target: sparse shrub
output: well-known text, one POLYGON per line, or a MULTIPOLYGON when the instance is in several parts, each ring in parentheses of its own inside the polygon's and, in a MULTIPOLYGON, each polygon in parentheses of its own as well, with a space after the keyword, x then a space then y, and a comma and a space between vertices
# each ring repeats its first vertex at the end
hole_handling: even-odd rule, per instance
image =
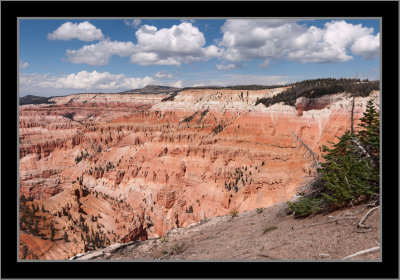
POLYGON ((160 239, 161 242, 168 242, 168 238, 166 236, 162 236, 160 239))
POLYGON ((77 156, 75 159, 76 164, 80 162, 82 160, 82 156, 77 156))
POLYGON ((264 235, 270 231, 277 229, 277 226, 267 226, 269 227, 265 227, 263 230, 263 233, 262 234, 264 235))
POLYGON ((214 135, 216 135, 224 130, 225 126, 222 124, 218 124, 212 131, 214 135))
POLYGON ((191 204, 189 207, 190 208, 186 210, 186 213, 193 213, 193 208, 191 204))
POLYGON ((287 201, 290 212, 294 212, 296 216, 300 217, 304 217, 318 212, 322 209, 321 205, 322 203, 322 199, 320 198, 313 198, 301 197, 298 201, 294 202, 287 201))
POLYGON ((184 251, 185 243, 180 243, 182 244, 175 244, 172 248, 171 254, 173 254, 177 255, 183 252, 184 251))
POLYGON ((263 208, 257 208, 256 211, 257 214, 261 214, 263 212, 263 208))
POLYGON ((180 123, 186 122, 190 122, 196 115, 197 113, 198 115, 198 111, 195 112, 195 113, 183 119, 180 123))
POLYGON ((237 210, 233 210, 230 212, 230 216, 233 217, 237 217, 238 215, 238 211, 237 210))

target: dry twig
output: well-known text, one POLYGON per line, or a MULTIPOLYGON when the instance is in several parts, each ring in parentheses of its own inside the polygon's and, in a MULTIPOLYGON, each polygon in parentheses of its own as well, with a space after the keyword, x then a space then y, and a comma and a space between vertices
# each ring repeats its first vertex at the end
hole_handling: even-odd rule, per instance
MULTIPOLYGON (((372 162, 373 167, 375 167, 375 165, 372 160, 371 156, 369 154, 365 149, 360 142, 357 137, 352 137, 352 139, 351 139, 353 143, 357 146, 357 149, 355 150, 360 150, 363 155, 365 156, 369 159, 371 159, 371 164, 372 162)), ((368 164, 367 167, 369 168, 368 164)))
POLYGON ((371 209, 364 215, 360 221, 357 226, 357 228, 364 227, 362 228, 366 228, 368 227, 362 224, 367 217, 375 210, 379 208, 379 206, 377 206, 371 209))
POLYGON ((380 246, 376 246, 378 247, 375 247, 368 249, 357 252, 347 256, 341 259, 342 260, 348 259, 356 256, 369 253, 380 249, 380 246))
POLYGON ((309 146, 304 143, 293 131, 291 131, 292 133, 299 142, 301 142, 301 143, 311 154, 315 163, 316 167, 319 169, 321 168, 320 164, 316 158, 315 154, 314 153, 309 146))

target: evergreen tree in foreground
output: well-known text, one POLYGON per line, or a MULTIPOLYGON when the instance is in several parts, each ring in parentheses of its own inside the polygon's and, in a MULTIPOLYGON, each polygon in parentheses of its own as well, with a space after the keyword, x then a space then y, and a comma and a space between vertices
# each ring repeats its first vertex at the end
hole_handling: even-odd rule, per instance
POLYGON ((323 157, 325 161, 321 163, 321 168, 317 170, 319 174, 316 182, 320 183, 318 187, 322 185, 322 189, 317 197, 308 197, 305 195, 295 202, 288 202, 289 209, 298 216, 305 216, 332 208, 342 207, 347 205, 355 199, 360 197, 369 198, 372 194, 379 194, 380 162, 379 113, 373 104, 373 100, 369 100, 365 111, 359 125, 361 129, 356 133, 346 132, 341 136, 336 144, 329 142, 333 147, 322 146, 324 154, 323 157))
POLYGON ((325 162, 321 163, 321 168, 317 171, 322 174, 325 190, 322 194, 329 204, 333 206, 344 206, 355 198, 364 195, 369 196, 379 191, 379 178, 371 167, 371 163, 369 159, 356 152, 353 140, 355 136, 348 131, 338 139, 340 141, 331 148, 323 146, 323 151, 328 153, 324 155, 325 162))

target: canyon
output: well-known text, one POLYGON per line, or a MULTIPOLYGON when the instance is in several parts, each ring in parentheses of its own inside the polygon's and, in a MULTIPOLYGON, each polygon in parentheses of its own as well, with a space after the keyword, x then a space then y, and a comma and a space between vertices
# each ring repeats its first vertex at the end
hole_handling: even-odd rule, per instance
MULTIPOLYGON (((87 250, 89 245, 95 243, 100 247, 161 237, 172 229, 185 228, 206 219, 226 215, 235 211, 242 213, 261 207, 265 208, 293 199, 301 186, 311 180, 315 171, 315 164, 311 155, 299 139, 315 153, 317 160, 322 160, 322 146, 334 141, 350 128, 353 99, 347 91, 313 98, 298 97, 294 106, 277 103, 267 107, 262 104, 255 105, 259 99, 278 95, 290 86, 263 89, 189 88, 171 94, 158 92, 154 94, 129 93, 111 94, 79 94, 50 98, 48 104, 28 104, 19 106, 19 192, 24 198, 20 207, 20 258, 45 260, 68 259, 87 250)), ((355 127, 364 113, 367 101, 372 98, 379 106, 380 92, 374 89, 367 97, 355 97, 353 114, 355 127)))

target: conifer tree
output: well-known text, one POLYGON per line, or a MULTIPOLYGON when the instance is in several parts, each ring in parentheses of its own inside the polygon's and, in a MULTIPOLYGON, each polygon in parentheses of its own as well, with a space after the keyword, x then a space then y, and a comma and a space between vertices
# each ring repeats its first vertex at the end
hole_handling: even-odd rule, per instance
POLYGON ((303 196, 296 202, 288 202, 289 209, 299 216, 305 216, 333 206, 338 207, 345 206, 354 199, 364 195, 367 198, 374 194, 379 194, 379 176, 380 150, 379 123, 380 125, 379 113, 376 109, 372 99, 368 101, 366 110, 360 120, 359 128, 362 128, 357 132, 346 131, 341 137, 337 137, 339 140, 336 144, 331 142, 331 149, 324 145, 322 146, 324 154, 323 156, 324 160, 321 164, 321 168, 318 169, 319 177, 322 183, 322 187, 317 197, 311 197, 303 196))
POLYGON ((35 222, 35 226, 32 233, 34 233, 32 234, 36 236, 39 235, 39 231, 38 222, 38 221, 35 222))
POLYGON ((65 242, 69 242, 68 237, 68 235, 66 231, 65 230, 64 235, 63 237, 65 242))
POLYGON ((371 99, 367 102, 366 110, 363 117, 359 120, 362 122, 358 125, 362 128, 358 133, 358 137, 362 145, 363 146, 373 162, 376 170, 379 170, 380 143, 380 130, 379 126, 380 124, 379 113, 376 109, 373 102, 375 100, 371 99))
POLYGON ((321 194, 327 199, 328 203, 338 206, 342 206, 353 199, 362 195, 371 195, 376 192, 375 184, 374 183, 376 179, 375 172, 372 172, 368 167, 368 159, 359 155, 359 154, 355 152, 352 140, 355 136, 350 133, 350 131, 348 131, 340 137, 338 143, 334 144, 332 148, 329 148, 323 145, 323 151, 328 153, 323 156, 326 161, 321 163, 321 169, 318 170, 322 175, 325 187, 325 191, 321 194))
POLYGON ((50 232, 51 236, 50 237, 51 241, 54 241, 55 233, 56 230, 55 229, 53 221, 51 221, 50 226, 50 232))

